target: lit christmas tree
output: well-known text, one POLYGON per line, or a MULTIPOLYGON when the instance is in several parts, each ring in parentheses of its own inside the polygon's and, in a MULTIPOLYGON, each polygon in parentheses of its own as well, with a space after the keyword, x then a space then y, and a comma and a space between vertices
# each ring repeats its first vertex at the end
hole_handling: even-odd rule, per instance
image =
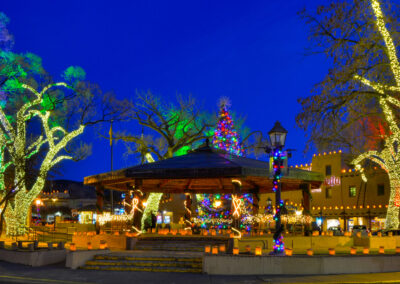
POLYGON ((220 108, 218 124, 214 134, 213 141, 214 146, 219 149, 225 150, 226 152, 240 156, 243 156, 244 152, 239 143, 239 139, 238 134, 234 127, 232 118, 228 111, 229 104, 229 100, 226 98, 222 98, 220 102, 220 108))
MULTIPOLYGON (((230 194, 197 194, 198 206, 198 220, 200 221, 203 228, 224 229, 230 226, 232 212, 228 208, 232 202, 232 198, 230 194)), ((217 127, 214 133, 213 142, 215 148, 224 150, 228 153, 240 156, 243 156, 244 152, 239 142, 239 136, 234 127, 233 120, 228 110, 229 105, 229 99, 223 97, 220 101, 220 109, 218 123, 217 127)), ((243 200, 242 205, 243 219, 249 216, 248 212, 251 210, 252 204, 252 194, 245 194, 240 198, 243 200)), ((251 226, 245 225, 241 225, 243 229, 249 230, 251 226)))

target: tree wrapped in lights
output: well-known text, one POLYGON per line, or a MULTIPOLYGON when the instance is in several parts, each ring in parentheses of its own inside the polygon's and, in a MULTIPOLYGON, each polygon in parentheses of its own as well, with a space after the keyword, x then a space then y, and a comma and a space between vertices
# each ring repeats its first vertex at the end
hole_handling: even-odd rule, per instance
POLYGON ((78 136, 82 134, 86 126, 113 119, 119 120, 129 109, 129 102, 117 102, 110 94, 102 95, 85 82, 78 82, 85 75, 80 67, 69 67, 64 74, 64 79, 68 82, 51 83, 44 86, 40 91, 25 82, 26 78, 22 76, 18 78, 11 76, 5 78, 6 83, 2 87, 7 97, 0 105, 0 157, 1 161, 0 174, 0 200, 4 201, 3 209, 7 235, 24 235, 26 231, 27 217, 32 203, 44 188, 49 171, 56 165, 65 160, 80 160, 88 154, 91 148, 84 144, 71 146, 72 141, 78 136), (6 187, 5 176, 6 171, 10 171, 15 181, 11 186, 6 187), (27 161, 34 156, 38 156, 36 169, 27 167, 27 161), (37 174, 28 182, 27 177, 33 169, 37 174))
POLYGON ((383 14, 378 0, 371 0, 371 4, 376 20, 376 26, 384 41, 391 70, 393 74, 395 85, 389 85, 373 82, 363 76, 355 75, 354 78, 369 88, 371 88, 380 95, 378 101, 390 130, 388 134, 382 134, 382 138, 384 145, 382 149, 378 151, 368 151, 355 158, 352 162, 361 173, 364 181, 367 181, 364 170, 360 164, 367 159, 379 164, 387 173, 390 181, 391 188, 385 226, 386 229, 397 229, 399 225, 400 191, 400 155, 399 151, 400 137, 400 131, 395 113, 400 109, 400 101, 398 95, 400 91, 400 65, 396 53, 396 48, 390 35, 386 27, 383 14))

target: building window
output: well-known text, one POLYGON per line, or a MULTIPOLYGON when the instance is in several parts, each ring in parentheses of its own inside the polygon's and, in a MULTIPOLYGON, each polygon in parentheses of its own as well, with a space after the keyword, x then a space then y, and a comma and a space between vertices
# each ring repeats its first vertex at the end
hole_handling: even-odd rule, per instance
POLYGON ((325 175, 327 176, 331 176, 332 174, 332 172, 331 165, 326 165, 325 168, 325 175))
POLYGON ((379 196, 383 196, 384 194, 384 184, 378 184, 377 189, 377 195, 379 196))
POLYGON ((332 188, 331 187, 327 187, 326 190, 326 197, 327 199, 332 198, 332 188))
POLYGON ((355 197, 356 195, 356 187, 354 186, 349 186, 349 197, 355 197))

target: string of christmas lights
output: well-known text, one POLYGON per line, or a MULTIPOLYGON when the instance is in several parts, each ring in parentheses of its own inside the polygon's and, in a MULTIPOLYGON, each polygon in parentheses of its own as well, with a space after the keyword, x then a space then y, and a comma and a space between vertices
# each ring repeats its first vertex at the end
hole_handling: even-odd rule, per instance
POLYGON ((381 137, 385 143, 382 151, 369 151, 362 154, 355 158, 352 162, 362 174, 362 178, 366 183, 367 179, 361 165, 364 160, 368 159, 378 164, 387 172, 391 187, 385 226, 386 229, 397 229, 399 226, 400 188, 400 175, 399 154, 400 130, 397 123, 396 118, 390 105, 400 108, 400 102, 398 97, 394 97, 391 92, 400 90, 400 65, 396 53, 396 48, 391 37, 389 32, 386 27, 383 14, 378 0, 371 0, 372 9, 376 18, 376 25, 385 43, 392 73, 394 77, 397 86, 389 86, 371 81, 356 74, 354 78, 366 86, 370 87, 380 94, 379 103, 386 120, 389 124, 390 134, 381 137))
MULTIPOLYGON (((274 152, 273 157, 273 168, 274 172, 273 187, 273 191, 276 192, 278 191, 280 186, 281 180, 281 170, 283 167, 283 160, 285 157, 281 149, 277 148, 274 152)), ((281 228, 277 228, 282 224, 278 224, 278 220, 280 219, 281 213, 281 209, 283 208, 284 204, 283 200, 281 199, 280 199, 275 211, 274 219, 276 226, 275 225, 277 233, 281 228)), ((278 239, 274 237, 274 244, 273 248, 275 253, 280 253, 284 252, 284 246, 283 237, 281 234, 278 239)))

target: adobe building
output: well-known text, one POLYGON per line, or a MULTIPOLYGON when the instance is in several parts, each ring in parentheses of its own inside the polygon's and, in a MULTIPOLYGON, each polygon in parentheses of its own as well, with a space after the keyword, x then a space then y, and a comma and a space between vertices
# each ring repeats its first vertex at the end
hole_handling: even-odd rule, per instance
MULTIPOLYGON (((332 227, 340 226, 340 228, 349 231, 355 225, 366 225, 368 229, 375 231, 384 228, 387 207, 390 191, 389 181, 386 172, 379 167, 373 167, 365 170, 367 182, 363 182, 360 172, 351 168, 348 163, 352 160, 350 156, 339 151, 333 152, 314 154, 311 164, 307 164, 293 167, 320 173, 324 175, 324 183, 318 188, 310 190, 311 196, 311 201, 310 212, 314 222, 321 227, 324 231, 332 227)), ((282 198, 288 208, 293 208, 296 210, 302 210, 302 195, 301 191, 282 192, 282 198)), ((274 194, 268 194, 263 198, 270 198, 274 204, 274 194)))

